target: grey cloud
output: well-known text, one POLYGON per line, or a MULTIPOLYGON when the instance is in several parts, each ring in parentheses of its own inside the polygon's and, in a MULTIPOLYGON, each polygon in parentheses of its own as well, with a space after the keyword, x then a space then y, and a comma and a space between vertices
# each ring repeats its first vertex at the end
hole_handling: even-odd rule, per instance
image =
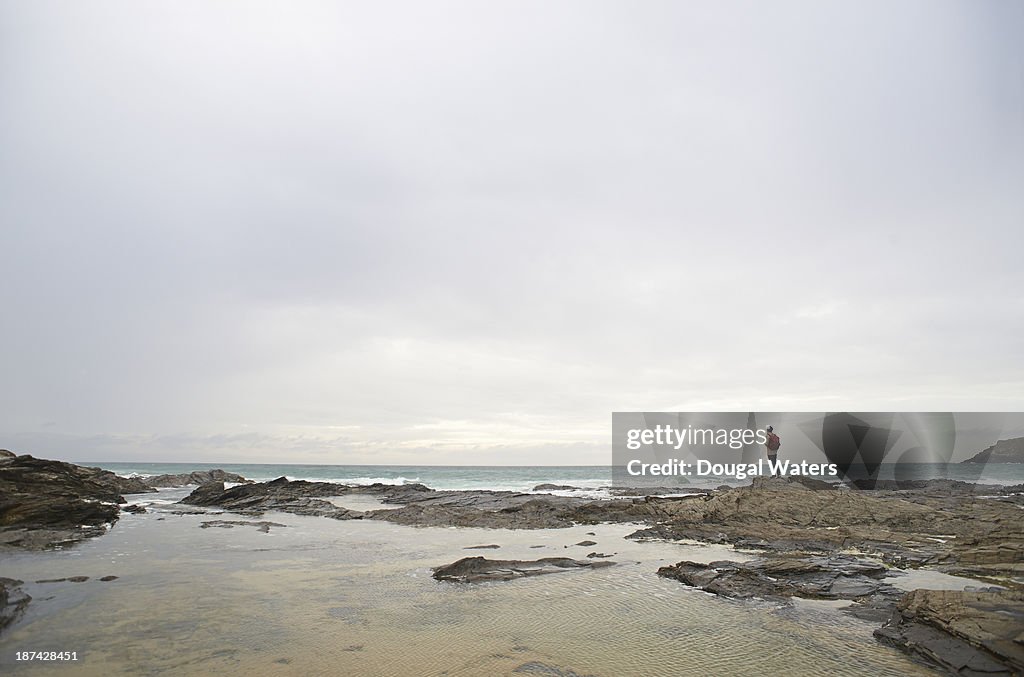
MULTIPOLYGON (((566 462, 604 462, 599 452, 565 449, 562 444, 605 445, 611 410, 747 408, 1021 408, 1022 277, 1024 146, 1020 9, 1000 3, 649 3, 386 3, 360 7, 308 1, 295 3, 66 4, 16 1, 0 8, 0 144, 0 245, 4 254, 1 433, 88 435, 231 436, 247 427, 276 440, 305 425, 305 442, 284 445, 295 460, 308 457, 406 459, 409 429, 447 420, 421 455, 428 462, 474 462, 481 450, 457 440, 487 423, 511 446, 557 449, 566 462), (323 430, 330 425, 374 425, 375 432, 342 444, 323 430), (565 427, 589 431, 566 441, 565 427)), ((155 444, 138 455, 170 453, 155 444)))

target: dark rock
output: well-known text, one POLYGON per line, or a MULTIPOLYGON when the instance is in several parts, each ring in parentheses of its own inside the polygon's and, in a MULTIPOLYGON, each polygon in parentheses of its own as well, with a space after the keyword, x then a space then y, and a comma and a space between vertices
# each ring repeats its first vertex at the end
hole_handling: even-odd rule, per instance
MULTIPOLYGON (((157 490, 147 485, 139 478, 128 478, 119 476, 115 474, 112 480, 121 494, 130 494, 153 493, 157 490)), ((110 471, 104 471, 98 468, 91 469, 105 473, 110 471)))
POLYGON ((329 483, 298 481, 292 482, 283 477, 266 483, 242 484, 225 490, 223 482, 217 481, 201 485, 179 503, 191 505, 222 507, 232 512, 257 516, 272 510, 302 515, 330 517, 336 519, 362 519, 363 513, 339 507, 328 501, 311 496, 333 496, 345 493, 345 486, 329 483))
POLYGON ((608 558, 613 556, 613 555, 595 552, 592 552, 586 555, 587 558, 608 558))
POLYGON ((885 610, 891 609, 902 593, 883 581, 887 573, 886 566, 845 555, 824 556, 804 556, 772 557, 744 562, 718 561, 707 564, 684 561, 658 570, 658 575, 678 580, 688 585, 716 594, 733 598, 758 598, 776 600, 787 600, 791 597, 871 601, 872 615, 877 616, 879 606, 885 610))
POLYGON ((251 483, 252 481, 234 473, 227 472, 221 469, 194 471, 190 473, 174 474, 165 474, 141 479, 144 484, 150 487, 160 488, 179 487, 191 485, 201 485, 212 482, 251 483))
POLYGON ((21 589, 24 581, 0 577, 0 632, 17 620, 31 601, 31 597, 21 589))
POLYGON ((108 575, 100 578, 99 580, 103 582, 109 582, 115 580, 117 580, 119 577, 115 575, 108 575))
POLYGON ((77 583, 89 581, 89 576, 71 576, 66 579, 69 582, 73 582, 77 583))
POLYGON ((468 546, 462 549, 497 549, 502 546, 495 544, 487 544, 489 545, 484 545, 468 546))
POLYGON ((432 576, 438 580, 458 582, 504 581, 516 578, 560 572, 583 567, 611 566, 614 562, 590 562, 561 557, 544 558, 532 561, 510 560, 490 560, 478 556, 463 558, 451 564, 435 568, 432 576))
POLYGON ((143 506, 138 504, 132 504, 122 508, 122 511, 135 514, 140 514, 147 513, 147 509, 143 506))
POLYGON ((925 663, 956 675, 992 675, 1007 676, 1024 674, 1024 644, 1020 641, 1024 634, 1024 591, 1001 590, 994 592, 935 590, 916 590, 905 595, 899 602, 888 623, 874 633, 881 642, 900 648, 925 663))
POLYGON ((537 485, 533 489, 533 491, 552 491, 557 490, 568 491, 579 490, 578 487, 567 485, 559 485, 547 483, 537 485))
POLYGON ((0 460, 5 459, 14 458, 18 455, 6 449, 0 449, 0 460))
POLYGON ((41 549, 74 542, 105 533, 105 525, 117 522, 120 504, 126 503, 121 493, 136 489, 134 482, 104 470, 24 455, 0 459, 0 544, 27 549, 41 549))
POLYGON ((232 528, 235 526, 255 526, 260 532, 269 533, 271 527, 285 527, 288 525, 267 521, 243 521, 221 520, 215 520, 213 521, 205 521, 200 524, 200 528, 204 529, 213 527, 220 528, 232 528))
POLYGON ((60 578, 56 579, 46 579, 36 580, 35 583, 38 584, 52 583, 61 582, 65 582, 69 579, 65 578, 60 578))
POLYGON ((999 441, 994 445, 980 452, 971 458, 962 462, 967 464, 980 463, 1024 463, 1024 437, 1020 437, 999 441))
POLYGON ((598 544, 594 541, 589 540, 585 540, 575 544, 574 545, 587 547, 592 546, 598 544))
POLYGON ((223 481, 212 481, 201 485, 190 493, 188 497, 178 502, 189 504, 202 506, 209 505, 216 505, 218 500, 230 500, 223 496, 226 490, 223 481))
POLYGON ((412 483, 400 485, 392 485, 380 483, 375 483, 368 485, 346 486, 348 493, 381 495, 385 499, 396 501, 400 501, 403 499, 410 499, 415 496, 422 494, 433 493, 434 490, 420 483, 412 483))

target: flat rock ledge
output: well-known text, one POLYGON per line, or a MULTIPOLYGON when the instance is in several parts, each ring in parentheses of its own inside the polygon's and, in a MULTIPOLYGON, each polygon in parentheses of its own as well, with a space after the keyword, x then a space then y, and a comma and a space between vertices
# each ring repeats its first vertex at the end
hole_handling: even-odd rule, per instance
POLYGON ((284 528, 288 525, 269 521, 248 521, 226 520, 213 520, 211 521, 205 521, 200 524, 200 528, 206 529, 209 528, 232 528, 236 526, 252 526, 264 533, 269 533, 271 527, 284 528))
POLYGON ((472 583, 488 581, 505 581, 523 577, 562 572, 580 568, 596 568, 614 565, 609 561, 583 561, 560 557, 543 558, 531 561, 515 560, 492 560, 478 556, 463 558, 450 564, 435 568, 432 576, 437 580, 464 583, 472 583))
POLYGON ((874 633, 876 639, 905 651, 925 664, 942 669, 951 674, 968 677, 1005 677, 1024 674, 1024 591, 1004 590, 972 591, 922 590, 907 593, 898 603, 889 621, 874 633))
POLYGON ((685 561, 658 569, 658 575, 678 580, 686 584, 714 594, 732 598, 758 598, 786 602, 792 597, 838 600, 850 600, 855 603, 846 609, 849 613, 865 619, 881 621, 886 619, 902 592, 883 581, 890 571, 882 564, 846 555, 814 556, 771 557, 744 562, 716 561, 708 564, 685 561))

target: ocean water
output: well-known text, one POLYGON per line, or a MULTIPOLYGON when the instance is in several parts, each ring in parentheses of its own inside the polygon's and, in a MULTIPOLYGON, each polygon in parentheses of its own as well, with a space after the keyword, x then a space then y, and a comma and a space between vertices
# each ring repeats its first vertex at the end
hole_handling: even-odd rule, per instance
POLYGON ((540 484, 547 483, 578 487, 589 490, 606 489, 612 485, 611 470, 608 466, 545 466, 541 467, 513 466, 410 466, 250 464, 131 463, 82 463, 103 468, 125 476, 146 476, 185 473, 192 471, 219 468, 258 481, 272 480, 282 476, 292 480, 324 481, 355 485, 420 483, 437 490, 461 490, 482 489, 520 491, 525 492, 540 484))
MULTIPOLYGON (((599 498, 611 497, 609 490, 613 485, 612 468, 608 466, 418 466, 314 465, 277 464, 109 463, 83 463, 100 467, 124 476, 144 476, 185 473, 195 470, 220 468, 257 481, 265 481, 284 476, 291 480, 299 479, 361 485, 377 482, 388 484, 420 483, 437 490, 465 490, 482 489, 530 492, 539 484, 552 484, 577 487, 578 491, 557 491, 552 493, 599 498)), ((958 464, 921 463, 917 464, 882 464, 875 476, 879 479, 951 479, 982 484, 1014 485, 1024 483, 1024 464, 958 464)), ((647 477, 649 485, 673 488, 684 494, 693 489, 715 488, 724 484, 735 485, 749 484, 749 479, 740 481, 728 476, 711 475, 703 477, 647 477)), ((836 481, 836 477, 818 476, 822 479, 836 481)))

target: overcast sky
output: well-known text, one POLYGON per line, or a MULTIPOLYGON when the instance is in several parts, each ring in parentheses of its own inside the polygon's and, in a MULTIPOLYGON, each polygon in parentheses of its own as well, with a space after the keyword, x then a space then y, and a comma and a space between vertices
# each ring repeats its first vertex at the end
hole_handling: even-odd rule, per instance
POLYGON ((610 462, 611 411, 1022 410, 1024 394, 1024 3, 999 1, 763 2, 206 2, 0 1, 0 448, 71 460, 237 461, 335 463, 600 464, 610 462))

